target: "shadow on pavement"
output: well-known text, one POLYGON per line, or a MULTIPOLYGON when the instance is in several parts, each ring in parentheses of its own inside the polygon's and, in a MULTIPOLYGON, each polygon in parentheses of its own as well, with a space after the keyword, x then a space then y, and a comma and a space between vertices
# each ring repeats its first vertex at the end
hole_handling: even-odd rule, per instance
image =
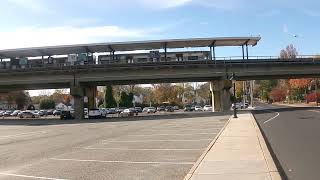
POLYGON ((93 123, 115 122, 134 121, 140 121, 159 120, 178 119, 195 118, 200 117, 221 116, 229 115, 232 113, 230 112, 215 112, 217 113, 209 112, 204 112, 200 113, 192 113, 170 114, 166 114, 148 115, 144 116, 126 117, 110 117, 103 119, 94 119, 74 120, 70 120, 48 119, 0 119, 0 126, 2 125, 6 125, 6 126, 10 125, 35 126, 46 126, 51 125, 72 124, 93 123))
POLYGON ((252 112, 255 114, 262 114, 274 112, 288 112, 292 111, 309 110, 319 110, 320 108, 318 107, 281 107, 277 108, 269 108, 258 110, 253 110, 252 112))

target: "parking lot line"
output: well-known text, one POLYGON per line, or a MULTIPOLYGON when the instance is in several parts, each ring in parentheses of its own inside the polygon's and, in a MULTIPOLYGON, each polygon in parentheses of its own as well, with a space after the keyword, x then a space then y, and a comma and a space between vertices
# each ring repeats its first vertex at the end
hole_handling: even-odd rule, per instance
POLYGON ((50 158, 51 160, 62 161, 67 161, 84 162, 90 162, 107 163, 116 163, 133 164, 165 164, 182 165, 187 165, 194 164, 194 162, 165 162, 149 161, 108 161, 98 160, 82 159, 68 159, 54 158, 50 158))
POLYGON ((146 135, 144 134, 130 135, 127 136, 141 136, 143 137, 144 136, 171 136, 169 135, 178 136, 193 135, 213 135, 213 133, 194 133, 190 134, 184 133, 186 134, 150 134, 146 135))
POLYGON ((154 129, 149 129, 146 131, 175 131, 179 130, 190 131, 196 131, 211 130, 219 130, 222 128, 211 128, 197 129, 187 129, 183 128, 177 129, 179 128, 173 129, 169 129, 161 128, 157 129, 153 128, 154 129))
POLYGON ((202 148, 196 149, 156 149, 144 148, 138 149, 140 148, 98 148, 90 147, 86 147, 82 149, 93 150, 125 150, 142 151, 197 151, 204 150, 203 148, 201 149, 202 148))
POLYGON ((181 139, 179 140, 134 140, 122 141, 118 140, 120 141, 116 140, 105 140, 101 141, 103 142, 104 145, 104 143, 117 142, 123 142, 127 143, 134 142, 187 142, 202 141, 210 141, 213 139, 205 139, 189 140, 181 139))
POLYGON ((4 173, 0 172, 0 175, 6 176, 19 177, 25 178, 38 179, 53 180, 68 180, 66 179, 55 178, 43 177, 34 176, 24 175, 16 174, 8 173, 4 173))
POLYGON ((44 131, 37 131, 35 132, 31 132, 16 134, 12 135, 0 136, 0 139, 4 139, 15 138, 29 136, 37 134, 44 134, 48 132, 44 131))

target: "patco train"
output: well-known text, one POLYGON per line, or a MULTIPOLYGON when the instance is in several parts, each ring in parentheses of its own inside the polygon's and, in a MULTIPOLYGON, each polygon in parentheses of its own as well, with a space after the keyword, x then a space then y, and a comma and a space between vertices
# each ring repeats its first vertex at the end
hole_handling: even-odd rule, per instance
POLYGON ((50 57, 34 59, 29 59, 24 57, 20 58, 11 58, 10 60, 2 61, 0 63, 0 69, 23 69, 32 68, 51 67, 72 66, 76 65, 97 64, 111 64, 134 63, 141 63, 171 61, 190 61, 205 60, 210 59, 210 51, 195 51, 173 52, 167 52, 166 61, 165 58, 165 53, 157 51, 151 51, 148 53, 112 54, 108 55, 99 55, 97 59, 95 55, 90 53, 74 54, 69 55, 65 57, 50 57))

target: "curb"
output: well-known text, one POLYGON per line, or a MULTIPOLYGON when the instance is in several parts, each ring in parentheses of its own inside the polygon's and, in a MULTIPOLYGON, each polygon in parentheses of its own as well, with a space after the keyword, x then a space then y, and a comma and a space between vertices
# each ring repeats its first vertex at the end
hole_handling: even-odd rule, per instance
POLYGON ((187 174, 183 179, 184 180, 189 180, 191 178, 195 171, 198 167, 204 158, 211 149, 217 140, 225 129, 228 124, 229 124, 230 120, 233 117, 231 116, 223 127, 216 136, 211 142, 204 152, 202 154, 198 159, 190 170, 187 174))
POLYGON ((283 178, 278 169, 279 167, 279 165, 277 165, 271 153, 274 153, 269 151, 270 145, 268 147, 268 145, 265 139, 266 138, 263 133, 261 128, 256 121, 256 120, 253 114, 251 112, 250 115, 252 119, 257 133, 257 137, 259 141, 260 146, 263 153, 264 158, 267 165, 268 171, 272 180, 280 180, 285 179, 287 178, 283 178))

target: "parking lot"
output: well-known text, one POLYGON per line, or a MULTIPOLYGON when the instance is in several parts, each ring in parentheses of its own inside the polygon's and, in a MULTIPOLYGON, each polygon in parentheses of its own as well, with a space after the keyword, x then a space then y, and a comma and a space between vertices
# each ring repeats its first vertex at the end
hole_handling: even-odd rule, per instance
POLYGON ((176 113, 124 118, 110 118, 99 120, 0 120, 0 179, 149 179, 173 179, 178 180, 183 178, 224 125, 230 116, 226 114, 216 113, 176 113))

